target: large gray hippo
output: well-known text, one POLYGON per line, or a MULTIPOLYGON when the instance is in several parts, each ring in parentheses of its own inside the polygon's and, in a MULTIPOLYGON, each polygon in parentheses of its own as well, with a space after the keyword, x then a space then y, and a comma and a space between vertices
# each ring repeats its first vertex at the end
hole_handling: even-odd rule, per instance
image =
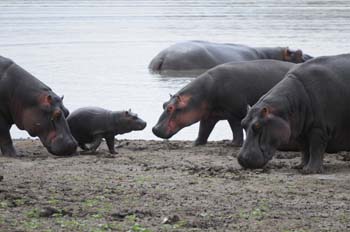
POLYGON ((10 156, 17 155, 13 145, 9 130, 14 123, 20 129, 25 130, 32 136, 38 136, 48 151, 56 155, 72 155, 76 150, 77 144, 71 134, 65 118, 70 113, 63 105, 61 97, 59 97, 47 86, 15 63, 9 59, 0 56, 0 147, 2 154, 10 156))
POLYGON ((250 47, 238 44, 219 43, 215 43, 203 41, 188 41, 186 42, 181 42, 173 45, 165 49, 153 58, 149 65, 150 71, 154 73, 174 75, 181 74, 196 75, 200 74, 209 69, 220 64, 235 61, 246 61, 262 59, 271 59, 296 63, 301 63, 311 58, 309 55, 305 54, 300 50, 292 50, 287 47, 250 47))
POLYGON ((251 109, 247 115, 241 122, 247 133, 247 136, 238 158, 239 163, 245 168, 262 168, 274 155, 275 151, 279 144, 291 141, 299 143, 302 150, 302 161, 300 167, 303 173, 319 173, 323 171, 323 156, 325 152, 331 153, 350 150, 350 54, 336 56, 320 57, 296 66, 287 73, 285 78, 258 101, 251 109))
POLYGON ((247 110, 247 105, 252 105, 264 94, 280 81, 284 76, 295 64, 287 62, 272 60, 255 60, 257 61, 233 62, 224 64, 214 67, 198 77, 180 90, 162 105, 164 110, 157 123, 153 128, 153 132, 156 136, 167 139, 171 137, 184 127, 189 126, 200 121, 200 126, 198 136, 194 145, 201 145, 206 143, 208 138, 216 123, 220 120, 228 120, 233 134, 233 145, 237 146, 241 146, 243 142, 243 130, 241 126, 241 120, 245 117, 247 110))

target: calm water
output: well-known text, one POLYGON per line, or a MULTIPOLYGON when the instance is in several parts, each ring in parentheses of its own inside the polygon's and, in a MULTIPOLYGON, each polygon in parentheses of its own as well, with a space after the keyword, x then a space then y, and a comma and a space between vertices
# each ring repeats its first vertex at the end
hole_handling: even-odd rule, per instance
MULTIPOLYGON (((275 0, 201 1, 133 0, 108 1, 96 0, 86 1, 0 0, 0 54, 11 58, 51 87, 59 95, 65 95, 64 103, 71 111, 82 106, 94 105, 116 110, 131 109, 148 122, 147 128, 141 132, 135 132, 117 137, 122 138, 133 138, 156 139, 151 130, 162 110, 161 104, 169 98, 169 93, 174 93, 189 82, 192 78, 165 78, 149 74, 147 68, 149 61, 162 49, 176 42, 195 39, 222 42, 240 43, 255 46, 288 46, 301 49, 315 56, 350 52, 350 1, 312 0, 275 0)), ((227 122, 222 122, 214 130, 210 139, 231 139, 231 134, 227 122)), ((198 129, 198 124, 178 132, 173 139, 195 139, 198 129)), ((13 128, 12 133, 13 137, 28 137, 26 133, 13 128)))

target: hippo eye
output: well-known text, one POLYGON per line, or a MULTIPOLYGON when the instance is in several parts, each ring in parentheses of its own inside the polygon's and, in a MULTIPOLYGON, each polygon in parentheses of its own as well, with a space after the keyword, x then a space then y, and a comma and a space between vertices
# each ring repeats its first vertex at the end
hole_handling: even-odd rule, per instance
POLYGON ((253 124, 252 129, 256 132, 260 130, 261 128, 261 124, 259 122, 255 122, 257 123, 253 124))
POLYGON ((55 110, 52 115, 52 119, 50 120, 56 120, 60 119, 61 115, 62 117, 62 112, 59 110, 55 110))
POLYGON ((173 105, 169 105, 167 108, 167 112, 169 113, 173 111, 174 111, 175 107, 173 105))

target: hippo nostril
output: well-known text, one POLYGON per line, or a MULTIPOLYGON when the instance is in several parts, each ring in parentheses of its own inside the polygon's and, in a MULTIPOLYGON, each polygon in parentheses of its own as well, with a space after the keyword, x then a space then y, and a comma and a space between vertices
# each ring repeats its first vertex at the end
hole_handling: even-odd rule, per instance
POLYGON ((156 126, 155 125, 152 129, 153 134, 157 136, 158 136, 158 130, 156 126))
POLYGON ((141 130, 144 129, 147 125, 147 123, 145 122, 141 124, 141 130))

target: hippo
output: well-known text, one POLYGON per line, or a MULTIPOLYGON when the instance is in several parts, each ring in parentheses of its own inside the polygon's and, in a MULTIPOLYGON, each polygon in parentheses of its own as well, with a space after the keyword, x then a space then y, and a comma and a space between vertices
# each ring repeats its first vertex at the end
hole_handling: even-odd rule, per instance
POLYGON ((255 60, 257 61, 235 62, 231 62, 214 67, 196 78, 180 90, 162 105, 164 110, 157 123, 152 130, 156 136, 166 139, 170 138, 180 130, 197 122, 200 121, 199 133, 194 145, 201 145, 206 144, 208 138, 216 123, 220 120, 228 120, 230 126, 233 134, 233 140, 232 145, 237 146, 241 146, 243 142, 243 130, 241 126, 241 121, 247 113, 247 105, 252 105, 264 94, 280 81, 284 76, 295 64, 287 62, 272 60, 255 60))
POLYGON ((284 79, 275 86, 254 105, 242 121, 242 125, 245 129, 247 134, 244 144, 240 151, 238 158, 240 165, 246 168, 262 168, 274 156, 276 148, 279 144, 288 141, 293 141, 299 144, 302 152, 301 164, 297 168, 301 168, 301 172, 306 174, 323 172, 323 156, 325 152, 330 153, 350 150, 350 77, 350 54, 342 54, 344 55, 319 57, 296 66, 287 73, 284 79))
POLYGON ((175 44, 165 49, 153 58, 149 65, 149 69, 151 73, 156 73, 164 75, 180 75, 184 74, 192 76, 201 74, 211 68, 221 64, 236 61, 246 61, 264 59, 271 59, 296 63, 301 63, 312 58, 310 55, 305 54, 300 50, 293 50, 286 47, 249 47, 245 45, 222 43, 215 43, 203 41, 187 41, 175 44))
POLYGON ((141 119, 135 114, 130 111, 112 111, 97 107, 85 107, 76 110, 70 114, 67 120, 72 133, 74 137, 78 142, 79 147, 83 149, 84 151, 95 152, 101 143, 103 138, 105 139, 110 153, 112 154, 116 154, 114 143, 114 139, 115 135, 127 133, 136 130, 143 130, 146 126, 146 122, 141 119), (87 144, 91 144, 88 148, 87 144))
POLYGON ((0 100, 1 104, 0 109, 0 148, 3 155, 10 156, 16 156, 17 154, 13 144, 9 130, 14 123, 20 130, 26 130, 32 136, 38 136, 43 144, 50 153, 61 156, 66 156, 76 153, 77 144, 70 132, 66 119, 69 113, 62 103, 63 98, 56 95, 50 88, 25 70, 10 59, 0 56, 0 100))

